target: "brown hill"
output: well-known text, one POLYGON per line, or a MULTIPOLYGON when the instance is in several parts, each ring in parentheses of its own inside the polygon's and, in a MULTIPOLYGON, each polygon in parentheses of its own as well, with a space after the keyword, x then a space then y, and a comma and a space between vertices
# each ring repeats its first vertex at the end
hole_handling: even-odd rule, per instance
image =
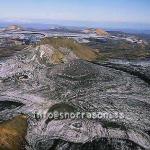
POLYGON ((0 124, 0 150, 20 150, 25 140, 25 136, 27 131, 27 117, 23 115, 20 115, 12 119, 0 124))
POLYGON ((96 29, 96 34, 98 35, 105 36, 109 35, 109 33, 101 29, 96 29))
POLYGON ((96 34, 100 36, 108 36, 109 34, 109 33, 102 29, 98 29, 97 27, 97 29, 93 28, 88 28, 90 29, 83 30, 83 33, 92 34, 96 34))
POLYGON ((17 25, 11 25, 6 28, 5 29, 5 30, 10 31, 15 31, 13 30, 18 31, 22 30, 22 27, 21 27, 17 25))
POLYGON ((74 40, 73 39, 61 38, 44 38, 39 42, 37 47, 35 48, 39 50, 39 57, 41 60, 45 60, 50 63, 55 64, 61 63, 61 62, 65 63, 67 61, 75 59, 81 59, 91 61, 96 60, 99 56, 99 54, 94 50, 86 46, 82 45, 78 43, 74 40))

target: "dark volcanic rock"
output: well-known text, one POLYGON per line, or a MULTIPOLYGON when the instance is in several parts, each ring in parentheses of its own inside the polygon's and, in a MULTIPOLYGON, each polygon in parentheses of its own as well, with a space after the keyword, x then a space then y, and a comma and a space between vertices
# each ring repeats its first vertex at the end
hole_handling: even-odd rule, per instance
POLYGON ((150 61, 138 60, 140 61, 119 61, 111 62, 111 61, 104 64, 104 66, 105 66, 116 69, 117 70, 123 71, 135 76, 136 76, 141 79, 145 81, 146 83, 150 84, 150 61))
POLYGON ((38 49, 31 48, 24 51, 16 56, 1 62, 0 73, 0 102, 9 101, 16 102, 11 110, 4 107, 3 108, 0 113, 1 120, 5 120, 10 118, 17 114, 22 113, 30 115, 28 132, 26 137, 28 144, 25 148, 30 149, 54 149, 58 150, 63 149, 68 150, 82 149, 80 150, 88 149, 92 150, 101 149, 117 149, 121 150, 126 149, 150 149, 150 138, 148 134, 150 130, 150 88, 148 83, 135 74, 108 66, 93 64, 93 63, 77 59, 64 63, 44 65, 43 60, 39 61, 38 53, 38 49), (51 111, 74 113, 82 112, 86 113, 90 112, 93 113, 108 114, 112 117, 89 118, 85 114, 83 118, 65 118, 49 119, 48 116, 51 111), (118 117, 113 117, 117 113, 122 115, 118 117))

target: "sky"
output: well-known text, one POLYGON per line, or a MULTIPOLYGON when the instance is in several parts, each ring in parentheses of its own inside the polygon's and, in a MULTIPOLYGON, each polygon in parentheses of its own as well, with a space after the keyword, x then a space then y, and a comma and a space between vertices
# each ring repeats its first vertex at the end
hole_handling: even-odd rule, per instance
POLYGON ((52 20, 60 21, 58 20, 77 22, 83 22, 92 23, 99 24, 97 23, 108 24, 110 23, 115 24, 119 24, 126 23, 134 25, 135 24, 142 25, 146 25, 146 26, 150 25, 150 0, 0 0, 0 20, 6 20, 13 21, 13 20, 25 22, 31 22, 43 20, 49 21, 52 20))

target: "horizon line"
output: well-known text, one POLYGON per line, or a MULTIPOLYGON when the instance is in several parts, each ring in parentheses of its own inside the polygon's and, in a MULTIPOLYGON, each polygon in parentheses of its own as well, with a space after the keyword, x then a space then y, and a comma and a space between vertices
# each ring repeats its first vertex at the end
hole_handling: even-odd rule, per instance
POLYGON ((61 20, 63 19, 58 20, 41 18, 37 19, 38 18, 31 19, 11 18, 13 19, 5 18, 1 18, 0 21, 0 23, 17 24, 28 25, 32 24, 51 25, 68 26, 81 27, 97 27, 108 28, 117 29, 115 28, 124 29, 136 29, 141 30, 145 29, 146 30, 150 30, 150 23, 136 22, 127 22, 119 21, 121 22, 113 21, 91 21, 69 20, 61 20))

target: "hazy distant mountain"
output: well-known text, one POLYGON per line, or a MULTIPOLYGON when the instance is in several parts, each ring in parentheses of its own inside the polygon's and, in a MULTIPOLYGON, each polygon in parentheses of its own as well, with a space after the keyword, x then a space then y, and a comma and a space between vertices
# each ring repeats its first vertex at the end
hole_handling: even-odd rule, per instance
POLYGON ((11 25, 7 27, 6 26, 5 30, 10 31, 19 31, 23 29, 21 26, 17 25, 11 25))

